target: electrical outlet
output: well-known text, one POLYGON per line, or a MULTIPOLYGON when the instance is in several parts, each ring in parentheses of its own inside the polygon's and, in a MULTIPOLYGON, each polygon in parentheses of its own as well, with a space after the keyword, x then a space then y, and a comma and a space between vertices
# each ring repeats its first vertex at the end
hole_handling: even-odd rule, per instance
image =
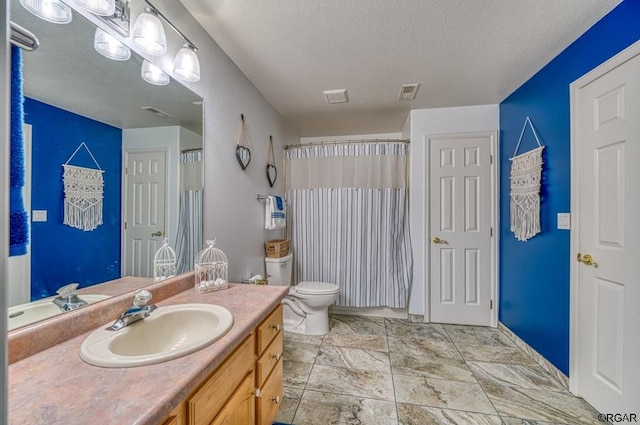
POLYGON ((32 213, 32 221, 35 222, 46 222, 47 220, 47 210, 33 210, 32 213))

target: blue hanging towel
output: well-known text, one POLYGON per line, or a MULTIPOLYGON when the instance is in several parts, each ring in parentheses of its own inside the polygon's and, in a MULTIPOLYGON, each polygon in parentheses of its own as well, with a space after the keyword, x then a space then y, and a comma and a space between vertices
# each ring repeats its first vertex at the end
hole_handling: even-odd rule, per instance
POLYGON ((25 182, 24 144, 23 133, 24 113, 23 106, 22 53, 16 46, 12 46, 11 55, 11 101, 10 124, 11 128, 10 139, 10 221, 9 225, 10 235, 10 256, 17 256, 26 254, 29 240, 29 228, 28 215, 24 208, 23 189, 25 182))
POLYGON ((283 210, 283 199, 279 196, 275 196, 277 207, 278 210, 281 211, 283 210))

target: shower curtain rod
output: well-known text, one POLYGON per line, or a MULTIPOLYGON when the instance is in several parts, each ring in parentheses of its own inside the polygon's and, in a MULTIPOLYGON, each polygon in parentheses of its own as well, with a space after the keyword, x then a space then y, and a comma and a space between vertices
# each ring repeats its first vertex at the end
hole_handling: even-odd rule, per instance
POLYGON ((363 143, 403 143, 410 144, 410 139, 349 139, 347 140, 331 140, 327 141, 315 142, 306 143, 298 145, 287 145, 283 148, 286 150, 290 149, 301 148, 314 145, 337 145, 348 144, 356 142, 363 143))
POLYGON ((10 20, 10 43, 26 51, 33 51, 37 49, 39 45, 39 42, 34 34, 29 31, 21 26, 17 24, 10 20))

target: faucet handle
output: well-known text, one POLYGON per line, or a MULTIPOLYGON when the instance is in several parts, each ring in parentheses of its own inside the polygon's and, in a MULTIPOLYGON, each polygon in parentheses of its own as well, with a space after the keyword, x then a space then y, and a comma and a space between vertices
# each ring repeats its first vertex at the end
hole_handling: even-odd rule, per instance
POLYGON ((78 283, 71 283, 60 288, 56 291, 60 296, 64 298, 68 298, 76 294, 76 290, 79 285, 78 283))
POLYGON ((150 291, 143 289, 139 289, 134 293, 134 297, 133 304, 137 307, 144 307, 152 298, 153 297, 150 291))

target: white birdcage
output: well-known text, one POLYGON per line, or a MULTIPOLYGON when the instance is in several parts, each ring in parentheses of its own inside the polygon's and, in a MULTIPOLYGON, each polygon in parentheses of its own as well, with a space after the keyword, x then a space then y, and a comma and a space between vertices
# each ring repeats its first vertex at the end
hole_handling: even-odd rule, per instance
POLYGON ((214 291, 228 288, 228 260, 226 255, 219 249, 215 247, 215 240, 206 242, 208 246, 196 256, 195 265, 195 288, 199 293, 214 291))
POLYGON ((164 239, 162 246, 156 252, 153 263, 154 265, 154 281, 160 281, 175 276, 176 272, 176 255, 174 250, 169 245, 168 239, 164 239))

